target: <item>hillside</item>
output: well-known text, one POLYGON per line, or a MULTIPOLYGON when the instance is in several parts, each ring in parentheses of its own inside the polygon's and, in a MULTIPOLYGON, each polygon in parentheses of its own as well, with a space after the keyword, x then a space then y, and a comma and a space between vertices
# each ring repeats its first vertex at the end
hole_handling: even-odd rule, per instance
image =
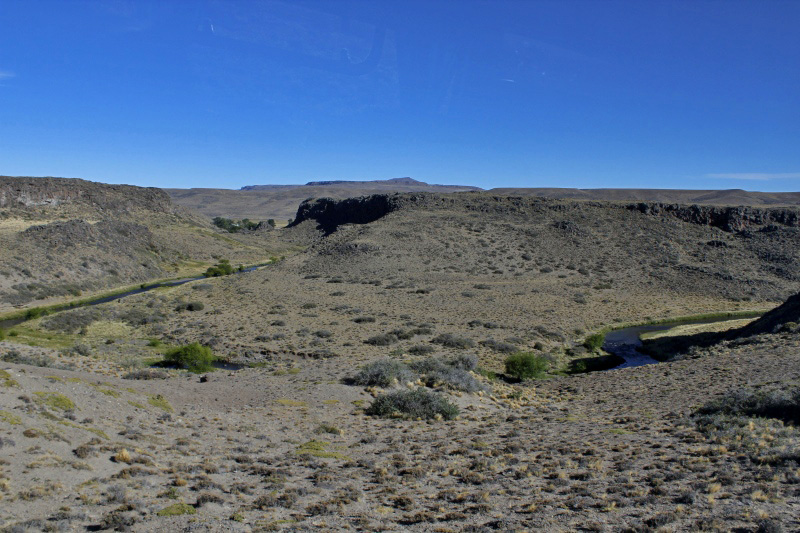
POLYGON ((264 248, 274 239, 265 234, 234 236, 220 231, 202 216, 174 204, 166 193, 160 189, 96 183, 77 179, 0 177, 0 234, 3 244, 0 254, 0 311, 16 307, 47 303, 96 291, 189 273, 197 273, 204 264, 212 264, 216 258, 224 257, 236 262, 249 263, 263 261, 269 256, 264 248))
MULTIPOLYGON (((231 280, 203 295, 215 314, 206 316, 173 316, 163 322, 163 334, 172 342, 200 341, 249 360, 291 357, 295 354, 333 353, 363 360, 380 356, 387 348, 364 342, 374 335, 388 335, 390 350, 404 351, 444 333, 466 339, 488 365, 499 370, 505 349, 540 349, 565 363, 564 346, 579 345, 588 333, 612 324, 727 310, 762 308, 783 300, 799 287, 800 275, 794 266, 800 259, 800 233, 796 210, 660 206, 656 204, 612 204, 471 194, 408 193, 341 200, 320 199, 302 203, 292 226, 278 232, 283 238, 309 244, 308 248, 267 271, 251 273, 245 280, 231 280), (420 329, 427 334, 407 336, 390 332, 420 329), (277 320, 287 326, 268 327, 277 320), (324 338, 312 333, 324 329, 324 338)), ((193 291, 178 291, 191 300, 193 291)))
POLYGON ((328 197, 341 199, 372 194, 404 192, 439 192, 476 191, 481 189, 476 187, 453 185, 434 185, 408 178, 395 178, 395 179, 364 181, 313 181, 303 185, 259 185, 245 186, 240 190, 218 189, 165 189, 175 203, 191 208, 212 218, 218 216, 237 219, 248 218, 255 220, 265 220, 270 218, 280 221, 291 220, 294 216, 298 206, 304 199, 328 197))

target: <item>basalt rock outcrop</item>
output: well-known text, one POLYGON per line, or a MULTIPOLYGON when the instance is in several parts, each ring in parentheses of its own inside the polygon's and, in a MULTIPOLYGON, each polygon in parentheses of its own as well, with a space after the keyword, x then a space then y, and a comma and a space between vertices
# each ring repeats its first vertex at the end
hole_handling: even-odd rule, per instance
POLYGON ((734 207, 708 206, 653 203, 630 204, 627 209, 636 210, 644 214, 656 216, 672 216, 686 222, 720 228, 727 232, 741 232, 756 226, 778 225, 788 227, 800 227, 800 211, 792 208, 758 208, 742 206, 734 207))

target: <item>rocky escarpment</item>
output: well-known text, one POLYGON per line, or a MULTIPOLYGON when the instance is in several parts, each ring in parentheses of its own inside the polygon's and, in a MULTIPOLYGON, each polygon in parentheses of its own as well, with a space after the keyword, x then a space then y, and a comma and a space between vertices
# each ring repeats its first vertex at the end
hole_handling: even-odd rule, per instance
POLYGON ((167 193, 157 188, 147 188, 125 185, 110 185, 78 179, 43 177, 2 177, 0 179, 0 208, 14 214, 33 212, 58 216, 82 214, 92 216, 112 215, 116 216, 143 211, 166 213, 170 214, 176 211, 167 193))
MULTIPOLYGON (((314 220, 325 233, 332 233, 338 226, 346 224, 363 224, 375 221, 398 209, 406 207, 449 208, 508 215, 530 215, 531 211, 544 207, 557 211, 569 208, 566 201, 535 197, 492 196, 485 194, 461 194, 457 195, 422 193, 382 194, 339 200, 327 198, 305 200, 299 207, 293 225, 297 225, 307 220, 314 220)), ((603 202, 582 202, 587 206, 612 210, 621 209, 636 211, 649 216, 675 218, 687 223, 717 228, 730 233, 738 233, 753 229, 767 231, 779 228, 800 228, 800 210, 793 208, 774 208, 734 207, 653 203, 640 203, 623 205, 603 202)))
POLYGON ((756 226, 778 225, 788 227, 800 227, 800 210, 789 208, 778 208, 770 209, 741 206, 733 207, 648 203, 638 203, 627 206, 628 209, 636 210, 644 214, 656 216, 671 216, 686 222, 719 228, 727 232, 741 232, 756 226))

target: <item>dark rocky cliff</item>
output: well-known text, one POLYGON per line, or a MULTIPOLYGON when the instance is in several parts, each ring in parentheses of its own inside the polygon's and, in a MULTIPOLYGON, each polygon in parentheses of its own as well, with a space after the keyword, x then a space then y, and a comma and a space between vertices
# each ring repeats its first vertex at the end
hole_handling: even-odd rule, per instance
POLYGON ((685 222, 716 227, 728 232, 742 232, 754 226, 781 225, 788 227, 798 227, 800 223, 800 218, 798 210, 793 208, 760 208, 740 206, 735 207, 708 206, 652 203, 629 204, 628 209, 636 210, 644 214, 656 216, 672 216, 685 222))

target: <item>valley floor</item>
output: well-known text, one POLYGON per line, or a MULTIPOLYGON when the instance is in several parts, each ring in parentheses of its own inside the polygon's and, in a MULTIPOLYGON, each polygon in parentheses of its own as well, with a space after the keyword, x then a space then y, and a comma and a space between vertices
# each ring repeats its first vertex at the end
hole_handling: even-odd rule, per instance
MULTIPOLYGON (((800 475, 796 463, 757 462, 754 451, 707 439, 688 417, 696 408, 732 388, 795 384, 800 381, 800 344, 797 337, 767 335, 752 343, 694 359, 624 370, 553 379, 520 388, 494 382, 493 394, 455 396, 463 415, 451 422, 383 420, 365 416, 360 410, 372 399, 366 390, 341 384, 336 377, 350 373, 349 365, 336 359, 315 362, 289 374, 256 369, 209 373, 207 382, 191 374, 150 381, 125 380, 96 374, 6 363, 0 379, 0 409, 2 524, 14 530, 66 530, 97 526, 142 531, 360 530, 459 531, 610 531, 755 530, 759 525, 799 529, 800 475)), ((751 429, 764 450, 781 443, 797 450, 797 434, 792 430, 788 446, 774 427, 755 424, 751 429)), ((18 349, 5 341, 0 351, 18 349)))

